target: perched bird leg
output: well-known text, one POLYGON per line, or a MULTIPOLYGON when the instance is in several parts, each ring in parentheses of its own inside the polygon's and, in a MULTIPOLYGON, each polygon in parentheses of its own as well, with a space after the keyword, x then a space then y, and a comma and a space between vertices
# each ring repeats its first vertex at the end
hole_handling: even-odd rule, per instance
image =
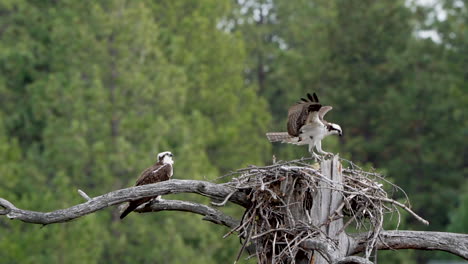
POLYGON ((316 162, 317 162, 321 161, 321 157, 317 154, 314 151, 314 146, 313 144, 309 144, 309 152, 312 156, 312 159, 313 157, 316 162))
POLYGON ((318 141, 316 144, 316 148, 320 155, 321 154, 325 156, 333 156, 333 153, 323 151, 321 145, 321 141, 318 141))
POLYGON ((316 162, 320 162, 322 158, 321 157, 321 156, 312 151, 312 156, 316 162))

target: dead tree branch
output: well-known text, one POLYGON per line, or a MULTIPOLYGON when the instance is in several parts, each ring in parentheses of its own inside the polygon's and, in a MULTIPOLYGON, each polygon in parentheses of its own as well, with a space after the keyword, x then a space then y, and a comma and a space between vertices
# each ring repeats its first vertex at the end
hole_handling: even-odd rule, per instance
POLYGON ((197 214, 204 216, 203 220, 209 221, 215 224, 222 225, 226 226, 232 229, 239 225, 239 221, 238 221, 231 217, 214 208, 205 205, 192 202, 176 200, 162 200, 160 201, 154 201, 145 205, 142 207, 135 210, 137 212, 145 213, 148 212, 173 211, 180 211, 189 212, 197 214))
POLYGON ((349 257, 345 257, 337 261, 335 264, 373 264, 372 262, 364 258, 356 256, 347 256, 349 257))
MULTIPOLYGON (((412 249, 427 250, 436 250, 445 251, 461 257, 468 260, 468 234, 463 234, 444 232, 418 231, 382 231, 376 245, 377 249, 382 250, 412 249)), ((356 254, 364 251, 365 250, 368 234, 366 233, 361 233, 361 234, 354 236, 355 242, 350 254, 356 254)))
MULTIPOLYGON (((0 215, 5 215, 11 219, 17 219, 24 222, 47 225, 46 224, 65 222, 95 212, 104 208, 140 198, 179 193, 196 193, 213 199, 223 201, 234 189, 227 185, 194 180, 169 180, 169 181, 117 190, 100 196, 95 197, 84 203, 73 206, 69 208, 48 212, 41 212, 19 209, 10 202, 4 199, 0 198, 0 206, 6 209, 0 211, 0 215)), ((245 207, 249 204, 245 194, 241 192, 237 192, 230 197, 229 201, 245 207)))

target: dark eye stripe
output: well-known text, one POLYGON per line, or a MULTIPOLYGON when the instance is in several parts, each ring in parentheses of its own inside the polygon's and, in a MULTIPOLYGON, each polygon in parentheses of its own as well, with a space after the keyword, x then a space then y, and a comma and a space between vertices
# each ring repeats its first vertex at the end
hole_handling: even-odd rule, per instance
POLYGON ((334 130, 339 132, 342 131, 330 125, 327 127, 328 131, 330 131, 334 130))

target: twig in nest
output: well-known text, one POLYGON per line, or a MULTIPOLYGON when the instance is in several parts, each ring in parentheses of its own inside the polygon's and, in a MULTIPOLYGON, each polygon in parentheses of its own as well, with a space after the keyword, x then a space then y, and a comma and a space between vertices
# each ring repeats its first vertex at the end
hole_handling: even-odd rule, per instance
POLYGON ((225 199, 220 203, 211 202, 212 205, 219 206, 223 206, 228 202, 229 198, 231 198, 232 195, 238 191, 236 190, 233 191, 227 195, 225 199))

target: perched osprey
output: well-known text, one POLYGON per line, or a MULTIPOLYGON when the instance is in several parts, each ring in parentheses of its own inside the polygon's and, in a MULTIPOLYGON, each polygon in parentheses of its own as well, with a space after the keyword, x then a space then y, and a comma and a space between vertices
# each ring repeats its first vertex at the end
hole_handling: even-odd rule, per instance
POLYGON ((321 141, 325 136, 336 134, 342 137, 342 131, 340 126, 336 124, 325 121, 324 116, 328 111, 332 110, 332 106, 322 106, 319 102, 318 98, 316 94, 310 95, 308 92, 307 97, 308 99, 303 98, 297 103, 289 108, 288 115, 287 128, 288 132, 271 132, 266 134, 266 135, 270 142, 278 142, 309 146, 309 152, 315 157, 317 157, 313 149, 316 148, 319 154, 325 155, 330 153, 323 151, 321 145, 321 141))
MULTIPOLYGON (((172 177, 173 173, 173 155, 170 151, 166 151, 158 154, 158 161, 152 166, 143 171, 140 176, 136 182, 135 186, 150 184, 168 180, 172 177)), ((133 201, 129 202, 129 205, 121 215, 119 219, 123 219, 127 215, 134 210, 139 206, 151 200, 156 197, 146 197, 133 201)), ((157 199, 161 198, 158 195, 157 199)))

